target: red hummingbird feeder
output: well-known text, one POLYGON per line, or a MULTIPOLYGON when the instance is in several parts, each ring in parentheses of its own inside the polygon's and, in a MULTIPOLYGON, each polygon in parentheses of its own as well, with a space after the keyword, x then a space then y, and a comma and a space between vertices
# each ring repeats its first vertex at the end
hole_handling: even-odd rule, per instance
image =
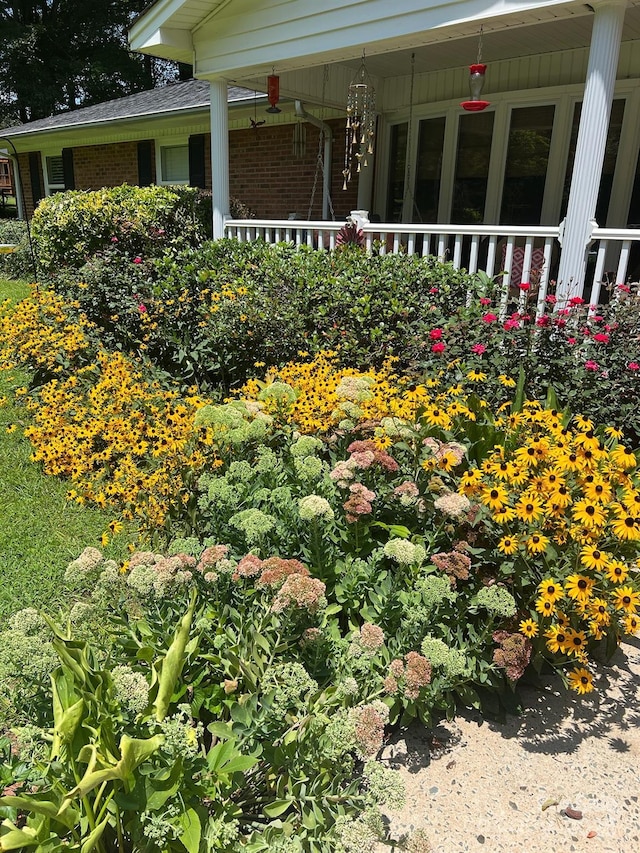
POLYGON ((471 112, 478 112, 484 110, 491 103, 481 99, 481 95, 485 80, 485 74, 487 65, 481 62, 482 46, 482 27, 481 29, 479 41, 477 62, 469 66, 469 85, 471 96, 470 100, 463 101, 460 105, 464 110, 471 112))
POLYGON ((268 76, 267 81, 267 96, 270 106, 266 111, 267 113, 276 114, 282 111, 276 106, 279 101, 279 76, 273 74, 268 76))

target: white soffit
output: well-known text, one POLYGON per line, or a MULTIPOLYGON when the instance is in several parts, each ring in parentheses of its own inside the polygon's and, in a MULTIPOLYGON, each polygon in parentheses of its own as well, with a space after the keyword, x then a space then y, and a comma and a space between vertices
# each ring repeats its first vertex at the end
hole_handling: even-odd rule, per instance
MULTIPOLYGON (((432 46, 442 54, 453 48, 453 42, 462 39, 476 40, 481 23, 486 37, 496 35, 496 54, 486 60, 561 50, 588 44, 594 10, 585 3, 562 0, 486 0, 457 0, 427 4, 422 0, 332 0, 228 0, 160 0, 133 25, 129 39, 134 50, 195 63, 195 76, 207 78, 222 76, 239 80, 256 74, 277 73, 327 63, 344 62, 357 64, 365 46, 372 74, 383 76, 393 75, 394 57, 385 66, 384 55, 432 46), (539 24, 548 26, 532 41, 531 32, 519 38, 517 30, 539 24)), ((447 64, 445 55, 438 57, 437 68, 458 64, 458 59, 447 64)), ((475 60, 475 49, 466 62, 475 60)), ((433 70, 429 61, 422 70, 433 70)), ((640 1, 631 0, 631 8, 640 1)))

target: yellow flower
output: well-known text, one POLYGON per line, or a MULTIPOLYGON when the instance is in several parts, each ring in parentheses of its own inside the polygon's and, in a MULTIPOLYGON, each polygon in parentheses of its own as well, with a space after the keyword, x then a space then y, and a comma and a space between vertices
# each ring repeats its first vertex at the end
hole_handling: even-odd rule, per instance
POLYGON ((483 491, 480 498, 483 504, 487 506, 491 509, 501 509, 508 501, 508 493, 504 487, 498 485, 491 487, 486 487, 483 491))
POLYGON ((628 567, 623 563, 619 561, 615 561, 608 564, 605 569, 607 578, 614 583, 623 583, 627 578, 629 571, 628 567))
POLYGON ((525 541, 526 550, 531 554, 538 554, 545 552, 550 539, 539 531, 534 531, 525 541))
POLYGON ((565 654, 565 646, 567 637, 565 629, 557 625, 553 625, 543 634, 547 639, 547 643, 546 643, 548 650, 555 654, 560 652, 565 654))
POLYGON ((512 388, 516 386, 516 380, 504 374, 500 374, 498 377, 498 381, 505 387, 512 388))
POLYGON ((500 552, 506 555, 510 555, 514 553, 518 550, 518 541, 516 537, 510 536, 503 536, 499 541, 497 547, 500 552))
POLYGON ((522 620, 519 624, 519 629, 521 633, 525 636, 529 638, 533 638, 537 636, 538 632, 538 626, 536 622, 532 619, 522 620))
POLYGON ((555 612, 555 607, 552 601, 549 600, 549 599, 543 598, 536 599, 535 608, 542 616, 552 616, 555 612))
POLYGON ((467 378, 471 381, 485 381, 487 378, 487 374, 480 371, 470 370, 467 374, 467 378))
POLYGON ((624 629, 626 634, 634 635, 640 631, 640 619, 636 614, 631 614, 626 616, 624 620, 624 629))
POLYGON ((613 533, 617 538, 626 541, 636 541, 640 540, 640 527, 636 516, 632 515, 623 507, 619 505, 614 505, 614 511, 616 514, 616 518, 612 520, 610 525, 613 533))
POLYGON ((569 681, 569 686, 580 695, 594 691, 593 678, 591 672, 582 666, 581 668, 577 668, 570 672, 568 677, 569 681))
POLYGON ((122 531, 124 526, 122 522, 118 520, 112 520, 108 526, 112 533, 113 534, 117 534, 122 531))
POLYGON ((556 602, 564 597, 564 591, 561 583, 557 582, 552 578, 545 578, 538 586, 538 592, 541 597, 550 601, 555 604, 556 602))
POLYGON ((611 594, 614 606, 616 610, 623 610, 629 614, 635 614, 640 602, 640 594, 630 586, 625 586, 614 590, 611 594))
POLYGON ((493 511, 492 516, 493 520, 499 524, 507 524, 513 520, 516 516, 516 513, 514 509, 508 506, 502 506, 502 507, 493 511))
POLYGON ((587 545, 581 549, 580 555, 582 564, 588 569, 600 571, 606 568, 610 561, 611 555, 606 552, 602 551, 596 546, 587 545))
POLYGON ((590 598, 592 589, 595 583, 593 579, 583 575, 572 574, 567 577, 565 584, 565 591, 568 596, 575 600, 584 600, 590 598))
POLYGON ((587 638, 585 632, 568 629, 566 633, 566 638, 564 648, 567 654, 579 655, 586 646, 587 642, 587 638))
POLYGON ((110 539, 109 535, 106 531, 102 533, 100 541, 102 547, 106 547, 109 543, 110 539))
POLYGON ((519 519, 530 523, 534 523, 540 520, 544 514, 542 501, 538 496, 525 493, 518 501, 515 507, 516 514, 519 519))
POLYGON ((611 619, 606 600, 599 598, 595 598, 589 602, 589 611, 594 621, 601 625, 609 625, 611 620, 611 619))
POLYGON ((603 526, 606 519, 605 514, 600 504, 587 499, 583 499, 575 503, 573 510, 573 519, 588 528, 599 527, 603 526))

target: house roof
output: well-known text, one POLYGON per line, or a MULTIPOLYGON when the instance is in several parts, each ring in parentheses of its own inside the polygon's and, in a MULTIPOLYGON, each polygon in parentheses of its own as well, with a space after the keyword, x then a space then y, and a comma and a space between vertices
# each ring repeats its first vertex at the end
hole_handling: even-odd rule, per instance
MULTIPOLYGON (((0 131, 3 137, 18 137, 48 131, 76 128, 116 121, 208 108, 210 103, 210 85, 208 81, 192 79, 186 81, 173 83, 159 88, 145 91, 112 100, 19 125, 0 131)), ((228 100, 230 105, 244 103, 255 98, 255 92, 238 86, 228 86, 228 100)))

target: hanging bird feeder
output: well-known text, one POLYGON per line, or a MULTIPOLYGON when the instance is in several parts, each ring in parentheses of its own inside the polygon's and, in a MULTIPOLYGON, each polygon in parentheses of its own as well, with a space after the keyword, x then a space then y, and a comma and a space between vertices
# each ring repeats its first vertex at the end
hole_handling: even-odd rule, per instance
POLYGON ((479 40, 477 62, 469 66, 469 86, 472 99, 461 102, 460 106, 465 110, 471 112, 478 112, 483 110, 490 105, 490 102, 481 99, 481 95, 485 80, 486 64, 482 63, 482 29, 481 27, 479 40))
POLYGON ((280 113, 281 111, 277 106, 279 99, 279 76, 273 74, 268 76, 267 81, 267 95, 270 106, 266 111, 267 113, 274 114, 280 113))

